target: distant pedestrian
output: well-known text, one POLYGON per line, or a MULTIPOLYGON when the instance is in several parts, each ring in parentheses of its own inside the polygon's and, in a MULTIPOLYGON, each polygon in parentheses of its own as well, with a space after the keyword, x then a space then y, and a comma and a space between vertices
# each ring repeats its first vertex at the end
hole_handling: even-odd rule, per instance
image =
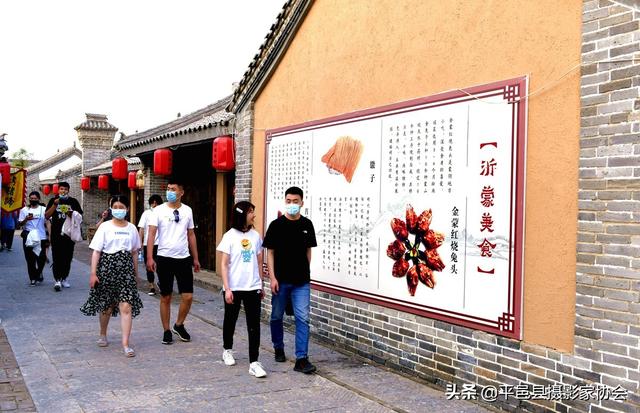
POLYGON ((290 187, 285 191, 285 214, 270 223, 262 246, 268 250, 268 266, 272 296, 272 308, 270 324, 272 340, 275 353, 275 361, 280 362, 286 361, 283 338, 283 317, 288 300, 291 300, 295 319, 295 353, 296 359, 294 370, 308 374, 312 373, 317 369, 308 359, 310 296, 310 274, 311 248, 317 246, 314 228, 311 221, 299 213, 304 204, 302 188, 290 187))
POLYGON ((83 211, 77 199, 69 196, 70 185, 66 182, 59 182, 59 194, 52 198, 47 205, 46 212, 46 218, 51 218, 51 227, 50 242, 52 250, 53 267, 53 275, 55 280, 54 289, 59 292, 63 286, 65 288, 70 288, 71 286, 67 279, 69 275, 74 249, 75 243, 69 235, 62 233, 63 226, 67 218, 74 219, 81 218, 83 211))
POLYGON ((0 224, 1 235, 0 242, 0 251, 3 251, 5 248, 8 252, 12 252, 12 248, 13 240, 18 221, 19 211, 15 211, 7 213, 3 212, 1 213, 0 224))
POLYGON ((21 209, 18 220, 23 229, 21 236, 23 243, 23 248, 28 270, 31 286, 35 286, 43 281, 43 277, 42 273, 44 269, 46 257, 45 249, 46 245, 45 214, 45 208, 39 204, 40 199, 40 195, 38 191, 34 191, 29 194, 29 205, 21 209))
POLYGON ((249 373, 254 376, 260 378, 267 375, 262 364, 258 361, 260 340, 260 325, 261 301, 264 296, 263 282, 261 274, 262 262, 262 240, 259 233, 253 229, 255 214, 255 206, 248 201, 241 201, 235 205, 232 211, 232 228, 225 233, 217 249, 221 254, 221 273, 225 306, 223 329, 223 360, 226 365, 230 366, 236 363, 232 352, 234 331, 241 306, 244 302, 249 344, 249 373))
POLYGON ((135 357, 135 352, 130 346, 129 340, 132 327, 132 318, 138 316, 143 305, 137 292, 136 277, 138 266, 137 254, 140 247, 140 240, 135 226, 125 220, 129 205, 128 198, 122 194, 112 198, 111 209, 112 219, 102 224, 97 230, 89 246, 93 251, 91 262, 90 291, 88 299, 80 310, 83 314, 93 316, 100 313, 100 332, 97 344, 102 347, 108 346, 107 333, 108 324, 111 317, 116 317, 120 312, 121 318, 122 340, 123 351, 127 357, 135 357))
MULTIPOLYGON (((138 225, 140 237, 142 241, 142 247, 145 263, 147 260, 147 248, 149 219, 154 209, 159 205, 163 203, 162 199, 158 194, 153 194, 148 198, 149 209, 145 210, 141 216, 138 225)), ((156 295, 155 282, 155 274, 153 271, 147 270, 147 278, 149 290, 147 294, 152 296, 156 295)), ((158 247, 158 243, 157 232, 153 245, 153 258, 156 259, 158 247)))
POLYGON ((167 185, 166 197, 167 202, 156 207, 148 220, 148 239, 155 239, 157 233, 158 245, 157 258, 153 258, 153 244, 148 242, 147 249, 147 270, 156 272, 161 295, 160 308, 160 316, 164 331, 162 343, 168 345, 173 343, 172 332, 178 335, 181 340, 187 342, 192 339, 184 327, 184 323, 190 310, 193 298, 193 271, 200 272, 200 266, 194 229, 194 222, 191 208, 180 201, 184 193, 183 184, 173 178, 167 185), (181 300, 176 321, 170 330, 170 315, 174 278, 177 282, 178 290, 181 295, 181 300))

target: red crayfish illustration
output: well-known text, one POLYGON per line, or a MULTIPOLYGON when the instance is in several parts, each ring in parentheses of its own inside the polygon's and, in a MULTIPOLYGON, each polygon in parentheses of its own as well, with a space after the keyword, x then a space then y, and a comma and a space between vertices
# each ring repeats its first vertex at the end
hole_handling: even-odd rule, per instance
POLYGON ((407 205, 406 212, 406 221, 396 218, 391 219, 391 228, 396 238, 387 248, 387 255, 395 261, 392 271, 392 275, 399 278, 406 275, 407 284, 410 295, 414 297, 419 281, 433 289, 436 283, 433 271, 442 271, 445 266, 436 249, 444 242, 444 234, 431 230, 430 226, 432 219, 432 209, 425 210, 418 216, 411 205, 407 205), (416 234, 413 244, 409 239, 409 234, 416 234))

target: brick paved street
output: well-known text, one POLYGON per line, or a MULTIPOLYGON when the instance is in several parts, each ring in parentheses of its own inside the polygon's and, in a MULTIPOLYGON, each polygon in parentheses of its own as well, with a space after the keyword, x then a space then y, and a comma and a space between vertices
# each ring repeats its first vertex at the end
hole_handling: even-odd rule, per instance
POLYGON ((3 329, 0 326, 0 412, 4 412, 23 411, 21 412, 35 411, 35 407, 25 384, 21 373, 3 329))
MULTIPOLYGON (((194 339, 190 343, 176 342, 170 346, 162 345, 157 298, 141 294, 144 305, 141 315, 134 320, 131 342, 137 353, 136 358, 126 359, 121 350, 119 319, 112 320, 109 332, 110 346, 101 349, 95 345, 98 329, 97 318, 83 316, 78 310, 86 298, 88 289, 88 251, 85 243, 77 246, 77 259, 72 264, 71 288, 54 293, 50 268, 45 270, 45 284, 29 288, 21 246, 10 253, 0 253, 0 318, 28 390, 24 386, 0 329, 0 411, 33 411, 33 405, 40 412, 105 412, 144 411, 152 412, 247 411, 313 411, 378 412, 393 411, 482 412, 487 410, 475 404, 446 400, 444 393, 380 368, 366 364, 315 343, 310 344, 310 358, 318 367, 318 374, 308 376, 292 371, 293 363, 274 363, 268 326, 263 323, 260 358, 268 373, 267 379, 257 379, 249 375, 246 335, 243 316, 239 318, 235 344, 237 366, 225 367, 221 359, 223 306, 220 294, 196 287, 194 305, 186 326, 194 339)), ((293 337, 287 333, 285 337, 287 356, 293 355, 293 337)), ((174 320, 178 308, 174 306, 172 314, 174 320)))

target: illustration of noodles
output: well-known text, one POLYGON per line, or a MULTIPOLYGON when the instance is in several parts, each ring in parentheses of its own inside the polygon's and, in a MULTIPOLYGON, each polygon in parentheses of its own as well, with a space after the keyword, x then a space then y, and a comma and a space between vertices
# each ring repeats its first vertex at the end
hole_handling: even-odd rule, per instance
POLYGON ((322 156, 321 161, 326 164, 329 168, 341 173, 350 184, 361 157, 363 149, 363 144, 358 140, 349 136, 343 136, 338 138, 334 145, 330 148, 328 152, 322 156))

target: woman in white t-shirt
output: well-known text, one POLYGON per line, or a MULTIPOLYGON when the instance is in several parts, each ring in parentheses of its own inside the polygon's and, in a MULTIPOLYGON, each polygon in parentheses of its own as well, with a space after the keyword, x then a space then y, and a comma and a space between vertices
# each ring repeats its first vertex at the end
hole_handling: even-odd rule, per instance
POLYGON ((91 263, 90 292, 87 302, 79 309, 83 314, 88 315, 100 314, 100 334, 96 344, 101 347, 108 346, 107 335, 107 328, 111 316, 115 317, 121 313, 122 343, 124 352, 127 357, 132 357, 136 354, 129 344, 129 340, 132 324, 132 317, 138 316, 143 305, 137 290, 136 279, 138 262, 137 255, 140 245, 140 240, 136 227, 132 224, 125 220, 129 205, 128 197, 122 195, 112 196, 111 205, 112 219, 103 223, 97 230, 89 246, 93 251, 91 263))
POLYGON ((38 191, 34 191, 29 194, 29 205, 21 209, 18 218, 18 224, 22 226, 23 230, 21 234, 23 241, 23 248, 28 270, 31 286, 35 286, 43 281, 43 277, 42 273, 45 266, 46 258, 46 243, 47 237, 45 227, 46 220, 44 207, 40 205, 40 195, 38 191), (35 241, 35 245, 27 245, 27 237, 31 238, 30 243, 35 241))
POLYGON ((235 205, 232 211, 232 229, 225 233, 217 249, 221 254, 221 272, 225 305, 223 328, 223 362, 229 366, 236 364, 232 352, 234 331, 241 305, 243 301, 247 324, 249 347, 250 374, 256 377, 265 377, 266 373, 262 365, 258 360, 260 339, 260 322, 261 300, 264 296, 261 272, 262 264, 262 240, 258 232, 253 229, 255 214, 255 206, 248 201, 241 201, 235 205))

